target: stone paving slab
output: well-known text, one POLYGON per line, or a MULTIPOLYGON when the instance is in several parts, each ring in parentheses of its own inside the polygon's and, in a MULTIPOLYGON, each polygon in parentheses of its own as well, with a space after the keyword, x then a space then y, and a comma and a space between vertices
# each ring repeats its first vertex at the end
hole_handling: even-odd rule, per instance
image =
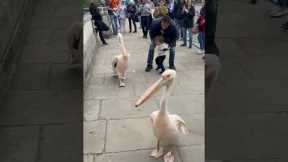
POLYGON ((32 64, 34 65, 28 64, 20 64, 19 67, 16 72, 12 85, 12 89, 25 90, 34 90, 47 89, 48 83, 48 73, 50 69, 50 65, 48 64, 32 64))
POLYGON ((84 155, 83 162, 94 162, 94 155, 84 155))
POLYGON ((95 153, 93 154, 99 153, 103 153, 105 148, 105 144, 106 128, 106 121, 102 120, 97 120, 99 121, 88 121, 84 123, 83 127, 84 133, 83 131, 84 136, 83 141, 84 147, 83 145, 84 151, 83 149, 84 154, 90 154, 95 153))
MULTIPOLYGON (((107 152, 115 152, 133 150, 145 149, 154 148, 155 137, 152 130, 151 125, 149 118, 143 118, 141 119, 132 119, 114 120, 110 120, 108 125, 107 138, 107 152)), ((187 122, 187 127, 191 130, 191 134, 187 135, 180 135, 179 141, 179 145, 200 145, 204 143, 204 131, 203 126, 204 128, 203 116, 199 118, 199 116, 193 119, 192 116, 187 116, 182 118, 187 122)))
POLYGON ((205 157, 203 153, 205 150, 203 149, 205 149, 204 145, 199 145, 201 146, 193 146, 180 148, 180 151, 182 162, 203 162, 205 161, 205 157))
POLYGON ((269 10, 271 10, 273 6, 269 1, 262 1, 257 5, 252 5, 247 1, 230 1, 225 0, 220 2, 219 3, 219 7, 218 11, 219 11, 218 17, 217 28, 217 35, 220 37, 245 37, 254 38, 256 37, 261 38, 266 37, 270 38, 281 37, 283 33, 280 31, 279 27, 283 22, 274 20, 269 18, 269 10))
MULTIPOLYGON (((164 160, 158 159, 160 160, 149 157, 151 150, 141 150, 139 151, 131 151, 118 153, 99 155, 101 156, 97 156, 94 162, 161 162, 164 160)), ((181 161, 178 155, 175 160, 175 162, 181 162, 181 161)))
POLYGON ((69 65, 65 64, 52 64, 51 66, 48 85, 49 89, 58 90, 79 90, 79 85, 82 85, 83 83, 82 79, 79 79, 79 76, 83 75, 79 73, 82 73, 77 71, 76 72, 73 68, 72 70, 69 65))
POLYGON ((82 110, 79 106, 83 102, 79 98, 79 91, 75 90, 75 91, 66 92, 58 91, 60 92, 50 91, 18 91, 8 93, 8 97, 5 104, 1 109, 0 118, 0 124, 7 124, 11 125, 16 124, 34 124, 57 123, 61 122, 74 121, 79 119, 78 113, 82 114, 82 110), (18 109, 21 108, 21 110, 18 109))
POLYGON ((78 162, 83 160, 83 157, 79 157, 78 153, 83 151, 82 146, 82 140, 78 140, 83 136, 81 130, 82 126, 83 125, 78 122, 74 122, 76 123, 72 123, 61 125, 51 125, 43 126, 41 130, 41 134, 40 147, 39 145, 40 152, 37 160, 40 162, 62 162, 66 161, 73 162, 78 162))
POLYGON ((254 159, 260 158, 264 159, 268 159, 271 157, 285 157, 286 153, 285 152, 287 144, 286 139, 288 132, 285 127, 278 127, 284 123, 287 123, 287 115, 283 114, 282 115, 269 113, 263 114, 255 113, 257 114, 250 114, 234 115, 226 116, 222 114, 222 116, 215 117, 211 118, 206 118, 206 123, 213 123, 213 127, 209 125, 209 129, 206 130, 206 147, 209 153, 207 156, 212 157, 218 158, 237 159, 245 158, 254 159), (218 151, 213 154, 211 154, 215 152, 209 150, 215 150, 220 145, 222 149, 218 151), (282 151, 271 152, 271 148, 277 148, 282 151), (216 139, 225 139, 225 142, 221 141, 216 139), (237 148, 234 147, 237 145, 237 148))
POLYGON ((133 117, 133 118, 137 117, 141 117, 146 116, 146 117, 152 112, 157 109, 157 105, 155 101, 147 101, 147 104, 146 102, 145 107, 137 108, 134 107, 136 101, 135 100, 125 99, 113 99, 109 100, 103 100, 101 112, 101 118, 110 119, 114 119, 129 118, 133 117))
POLYGON ((84 103, 83 107, 84 111, 84 121, 94 121, 98 119, 99 115, 100 104, 102 104, 102 101, 98 100, 85 100, 84 103))
POLYGON ((36 156, 37 156, 38 151, 39 131, 39 127, 35 126, 24 126, 22 127, 1 127, 0 130, 0 144, 1 142, 0 152, 1 162, 30 162, 34 161, 36 156))
POLYGON ((149 119, 145 118, 141 119, 136 119, 114 120, 110 120, 108 123, 107 135, 106 150, 108 152, 115 152, 132 150, 143 149, 148 149, 153 147, 153 142, 155 142, 155 139, 152 132, 149 119))

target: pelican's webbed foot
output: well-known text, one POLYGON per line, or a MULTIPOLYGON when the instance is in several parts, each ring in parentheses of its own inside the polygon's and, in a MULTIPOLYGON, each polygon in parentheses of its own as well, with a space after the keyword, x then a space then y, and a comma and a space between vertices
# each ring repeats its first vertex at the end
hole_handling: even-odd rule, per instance
POLYGON ((158 151, 158 149, 154 149, 151 153, 150 156, 157 159, 161 157, 162 155, 163 157, 163 152, 164 152, 162 147, 160 147, 158 151))
POLYGON ((126 84, 124 79, 120 79, 120 83, 119 86, 121 87, 125 87, 126 85, 126 84))
POLYGON ((169 152, 168 153, 164 155, 164 162, 174 162, 175 157, 174 156, 172 152, 171 151, 169 152))

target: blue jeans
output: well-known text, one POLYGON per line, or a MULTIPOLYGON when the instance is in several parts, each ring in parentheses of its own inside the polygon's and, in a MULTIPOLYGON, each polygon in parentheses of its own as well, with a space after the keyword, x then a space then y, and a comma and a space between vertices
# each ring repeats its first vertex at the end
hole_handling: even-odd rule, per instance
POLYGON ((115 14, 111 15, 110 16, 110 17, 112 25, 112 31, 114 35, 117 35, 118 33, 118 19, 117 15, 113 15, 115 14))
MULTIPOLYGON (((147 66, 153 66, 154 53, 155 49, 155 44, 153 43, 151 43, 149 49, 147 61, 147 66)), ((170 48, 169 53, 169 64, 170 68, 172 66, 174 66, 175 55, 176 51, 175 53, 175 47, 171 47, 173 48, 170 48)), ((151 41, 153 42, 152 39, 151 41)))
POLYGON ((205 32, 199 32, 198 36, 198 40, 200 45, 200 49, 203 50, 205 49, 205 32))
POLYGON ((193 36, 192 33, 192 28, 183 28, 183 42, 186 46, 187 42, 187 38, 189 38, 189 46, 191 49, 192 45, 193 36), (187 34, 187 29, 188 31, 188 37, 187 34))

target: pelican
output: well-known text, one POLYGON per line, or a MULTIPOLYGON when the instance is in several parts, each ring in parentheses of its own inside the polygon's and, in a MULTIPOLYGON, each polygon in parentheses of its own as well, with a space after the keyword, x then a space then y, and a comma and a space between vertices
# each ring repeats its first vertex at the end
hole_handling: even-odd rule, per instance
POLYGON ((162 146, 161 148, 159 143, 167 145, 173 145, 177 144, 177 139, 180 134, 186 134, 189 130, 186 128, 184 120, 179 116, 175 114, 170 114, 167 109, 167 104, 168 98, 172 90, 173 86, 175 82, 176 74, 175 70, 168 69, 162 73, 161 78, 157 81, 149 88, 145 92, 136 102, 135 107, 138 107, 155 94, 162 86, 164 89, 163 94, 160 101, 160 110, 155 111, 151 113, 150 117, 153 130, 157 140, 157 144, 155 148, 150 155, 155 158, 160 158, 163 154, 165 162, 174 162, 174 155, 170 150, 165 155, 162 146))
POLYGON ((128 62, 129 54, 127 53, 127 49, 126 49, 123 37, 121 33, 119 33, 118 36, 120 44, 122 51, 122 53, 121 54, 114 57, 112 61, 112 68, 115 75, 117 75, 120 83, 120 87, 125 87, 126 72, 128 67, 128 62))

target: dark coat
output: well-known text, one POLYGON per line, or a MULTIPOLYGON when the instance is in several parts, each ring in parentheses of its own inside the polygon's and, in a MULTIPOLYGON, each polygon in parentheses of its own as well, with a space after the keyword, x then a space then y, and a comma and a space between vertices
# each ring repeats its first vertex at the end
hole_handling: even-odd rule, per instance
POLYGON ((170 25, 166 30, 162 30, 161 25, 161 18, 160 18, 153 20, 150 27, 150 32, 149 32, 151 40, 154 40, 155 37, 161 35, 164 37, 164 42, 168 44, 169 44, 170 47, 175 47, 176 45, 176 41, 178 38, 178 34, 176 26, 172 21, 170 25))
POLYGON ((175 7, 175 17, 177 21, 177 24, 178 22, 180 26, 183 26, 184 25, 184 21, 185 13, 183 12, 182 11, 184 4, 182 3, 177 3, 175 7))
POLYGON ((92 5, 90 5, 89 9, 91 16, 92 14, 92 18, 94 21, 94 23, 97 28, 97 30, 104 31, 108 31, 109 29, 109 28, 103 21, 102 16, 99 12, 98 8, 96 6, 92 5))
POLYGON ((128 18, 130 18, 135 19, 136 17, 137 8, 135 4, 128 4, 127 9, 127 14, 128 18))
POLYGON ((192 6, 185 15, 183 22, 183 27, 186 28, 192 28, 194 24, 195 9, 193 6, 192 6))

